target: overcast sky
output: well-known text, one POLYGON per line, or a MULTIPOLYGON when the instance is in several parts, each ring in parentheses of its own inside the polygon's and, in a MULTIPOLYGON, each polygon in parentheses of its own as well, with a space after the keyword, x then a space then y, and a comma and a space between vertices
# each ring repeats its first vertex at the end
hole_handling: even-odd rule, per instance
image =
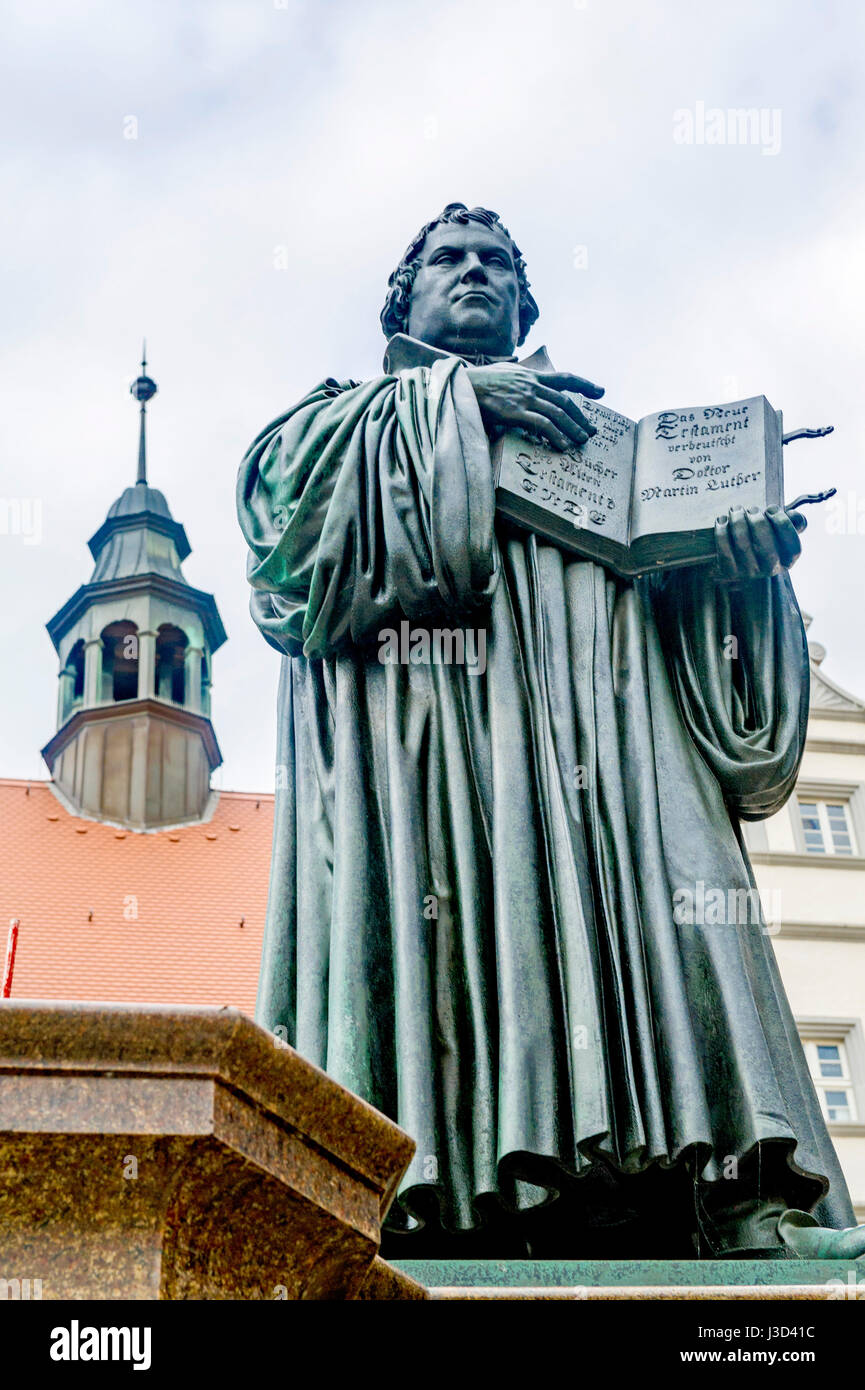
POLYGON ((764 393, 791 427, 834 423, 834 437, 787 447, 787 497, 834 483, 845 501, 832 526, 814 508, 794 582, 833 679, 865 695, 865 505, 863 433, 864 8, 847 0, 542 0, 518 5, 506 0, 326 0, 192 0, 4 3, 0 91, 3 114, 0 496, 42 506, 41 535, 0 534, 3 670, 0 775, 47 776, 38 751, 55 730, 57 663, 44 623, 91 573, 86 543, 123 487, 134 480, 138 416, 129 392, 144 333, 159 393, 150 410, 150 481, 164 491, 194 550, 184 569, 191 583, 215 593, 230 640, 214 660, 213 719, 225 760, 218 786, 271 790, 278 660, 248 619, 243 543, 234 516, 235 471, 246 446, 267 422, 323 377, 375 375, 384 345, 378 321, 387 276, 416 229, 450 200, 496 208, 523 250, 541 315, 525 350, 546 343, 553 361, 607 386, 607 403, 629 415, 764 393), (755 143, 706 144, 712 110, 762 109, 763 127, 755 143))

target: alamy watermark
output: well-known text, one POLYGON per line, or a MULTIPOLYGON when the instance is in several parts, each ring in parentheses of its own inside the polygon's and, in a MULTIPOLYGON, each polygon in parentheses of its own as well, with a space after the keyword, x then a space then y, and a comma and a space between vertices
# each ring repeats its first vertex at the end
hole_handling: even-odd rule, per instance
POLYGON ((42 1300, 42 1278, 11 1278, 0 1277, 0 1301, 12 1300, 17 1301, 42 1300))
POLYGON ((43 535, 43 517, 42 498, 8 498, 0 497, 0 536, 13 536, 20 537, 25 545, 37 545, 41 543, 43 535))
POLYGON ((52 1329, 49 1356, 54 1361, 131 1362, 133 1370, 148 1370, 151 1365, 151 1347, 152 1331, 150 1327, 128 1326, 81 1326, 77 1319, 72 1319, 69 1326, 60 1325, 52 1329))
POLYGON ((407 620, 402 620, 399 629, 384 629, 379 632, 378 661, 385 665, 465 665, 471 675, 482 675, 486 669, 486 630, 482 628, 412 628, 407 620))
POLYGON ((673 921, 679 925, 760 926, 766 934, 777 934, 781 924, 781 889, 773 889, 762 896, 756 888, 708 887, 703 880, 698 880, 692 885, 680 887, 673 892, 673 921))
POLYGON ((839 493, 828 501, 822 513, 826 532, 831 535, 851 535, 860 536, 865 535, 865 495, 855 489, 848 489, 846 493, 839 493))
POLYGON ((759 147, 762 155, 775 156, 781 152, 781 108, 731 108, 709 107, 701 100, 696 102, 694 108, 678 108, 673 113, 673 141, 683 145, 750 146, 759 147))
POLYGON ((825 1287, 831 1291, 827 1295, 827 1301, 849 1300, 854 1301, 865 1300, 865 1275, 860 1276, 853 1270, 847 1270, 846 1279, 834 1278, 827 1280, 825 1287))

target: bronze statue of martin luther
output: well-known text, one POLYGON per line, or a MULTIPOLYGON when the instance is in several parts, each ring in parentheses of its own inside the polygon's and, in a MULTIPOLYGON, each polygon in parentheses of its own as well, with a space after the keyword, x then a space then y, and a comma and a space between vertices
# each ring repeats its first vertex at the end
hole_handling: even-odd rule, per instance
POLYGON ((796 527, 784 510, 731 511, 716 523, 717 563, 629 580, 496 518, 489 442, 501 429, 524 428, 563 449, 583 445, 593 427, 565 390, 597 399, 601 388, 552 366, 542 352, 521 366, 513 357, 538 315, 520 252, 495 213, 452 203, 416 236, 391 278, 381 324, 396 344, 383 374, 364 382, 324 380, 258 435, 241 467, 237 494, 256 624, 283 656, 279 695, 279 789, 257 1017, 339 1081, 399 1122, 417 1140, 417 1153, 389 1218, 384 1253, 418 1256, 675 1257, 794 1252, 805 1238, 835 1252, 853 1213, 762 920, 719 925, 676 921, 674 893, 692 884, 748 893, 755 886, 739 823, 773 815, 792 793, 805 741, 809 684, 807 645, 787 571, 801 549, 796 527), (415 628, 484 630, 486 666, 381 659, 381 634, 407 621, 415 628))

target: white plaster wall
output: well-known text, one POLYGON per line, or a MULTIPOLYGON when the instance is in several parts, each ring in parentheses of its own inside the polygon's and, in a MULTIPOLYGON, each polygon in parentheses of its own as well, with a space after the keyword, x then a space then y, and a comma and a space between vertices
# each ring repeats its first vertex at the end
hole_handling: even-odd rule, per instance
POLYGON ((794 1013, 798 1017, 865 1018, 865 942, 850 942, 784 938, 780 936, 772 940, 785 988, 794 1013))
MULTIPOLYGON (((773 944, 786 990, 795 1018, 858 1019, 865 1025, 865 942, 775 938, 773 944)), ((835 1133, 832 1137, 856 1208, 865 1208, 865 1137, 857 1136, 843 1137, 835 1133)), ((859 1120, 865 1123, 865 1115, 860 1115, 859 1120)))
MULTIPOLYGON (((753 864, 754 873, 761 896, 774 894, 773 902, 780 903, 782 920, 787 922, 865 926, 865 870, 823 866, 816 855, 814 866, 783 865, 768 863, 753 864)), ((865 952, 865 943, 860 944, 865 952)))
POLYGON ((843 1138, 834 1133, 832 1138, 850 1194, 854 1207, 857 1211, 859 1221, 865 1224, 865 1138, 843 1138))

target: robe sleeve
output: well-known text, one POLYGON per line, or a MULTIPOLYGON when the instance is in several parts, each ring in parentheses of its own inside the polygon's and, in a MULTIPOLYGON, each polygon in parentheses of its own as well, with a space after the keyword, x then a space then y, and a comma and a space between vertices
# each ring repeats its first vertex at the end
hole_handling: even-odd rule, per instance
POLYGON ((269 643, 288 654, 322 658, 366 642, 398 618, 467 613, 487 606, 498 578, 498 556, 494 536, 494 488, 488 443, 474 393, 462 363, 448 360, 355 385, 326 381, 257 436, 240 466, 237 491, 238 517, 249 547, 248 569, 253 617, 269 643))
POLYGON ((748 580, 736 587, 718 584, 705 568, 695 567, 670 572, 650 588, 661 640, 682 717, 697 748, 720 784, 731 810, 743 820, 758 820, 776 813, 784 804, 794 787, 805 743, 810 693, 810 665, 803 623, 787 571, 771 578, 748 580))

